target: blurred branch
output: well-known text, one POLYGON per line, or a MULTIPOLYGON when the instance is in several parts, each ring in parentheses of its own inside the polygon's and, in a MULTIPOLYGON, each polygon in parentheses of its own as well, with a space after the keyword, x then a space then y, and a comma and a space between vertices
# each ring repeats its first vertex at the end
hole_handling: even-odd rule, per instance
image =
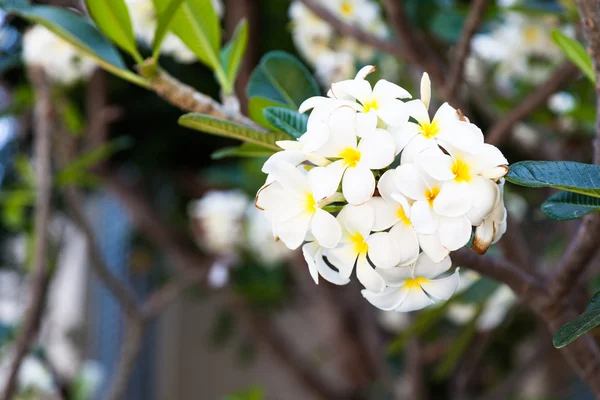
POLYGON ((50 86, 46 77, 41 69, 31 67, 28 72, 36 95, 34 144, 35 156, 36 187, 35 222, 35 238, 33 262, 33 268, 31 274, 31 298, 29 306, 24 316, 21 330, 16 340, 14 358, 11 363, 5 388, 1 398, 5 400, 12 400, 17 384, 17 378, 20 366, 37 334, 43 312, 43 305, 50 279, 50 272, 48 266, 48 230, 50 215, 52 183, 51 143, 53 107, 50 86))
POLYGON ((539 85, 524 99, 506 115, 498 120, 490 129, 487 135, 487 142, 496 146, 501 145, 509 136, 514 126, 546 103, 549 97, 555 93, 571 79, 577 75, 578 70, 571 62, 565 62, 558 67, 547 79, 539 85))
POLYGON ((479 29, 483 21, 484 17, 489 1, 487 0, 473 0, 471 7, 456 48, 454 61, 451 65, 449 75, 446 81, 446 92, 449 98, 456 97, 456 91, 460 85, 464 75, 464 68, 465 62, 469 55, 471 48, 471 40, 473 36, 479 29))

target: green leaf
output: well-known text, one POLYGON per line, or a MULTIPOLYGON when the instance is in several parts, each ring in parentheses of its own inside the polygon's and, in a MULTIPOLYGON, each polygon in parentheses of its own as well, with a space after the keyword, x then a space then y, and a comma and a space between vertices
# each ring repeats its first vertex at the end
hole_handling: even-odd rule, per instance
POLYGON ((164 39, 170 27, 176 12, 177 12, 185 0, 171 0, 165 8, 157 11, 157 25, 154 36, 152 48, 153 50, 153 54, 152 56, 154 60, 158 60, 159 55, 161 46, 164 39))
POLYGON ((518 185, 530 187, 551 187, 568 191, 596 197, 600 197, 600 166, 567 161, 523 161, 512 165, 506 178, 510 182, 518 185))
MULTIPOLYGON (((169 26, 172 32, 181 39, 184 44, 195 54, 200 61, 215 71, 219 83, 226 86, 228 82, 224 71, 220 63, 219 55, 221 43, 221 30, 218 18, 212 5, 212 0, 186 0, 177 10, 169 26)), ((170 0, 153 0, 157 10, 165 10, 170 0)))
POLYGON ((277 141, 284 140, 288 140, 289 136, 279 133, 263 132, 257 131, 249 127, 228 121, 208 116, 204 114, 191 113, 186 114, 179 118, 179 125, 204 132, 256 144, 263 147, 277 151, 281 150, 276 144, 277 141))
POLYGON ((297 139, 306 132, 308 117, 306 114, 301 114, 296 111, 287 108, 270 106, 264 109, 263 112, 265 119, 273 126, 280 131, 289 135, 293 138, 297 139))
POLYGON ((87 20, 69 11, 60 8, 48 6, 31 6, 21 2, 7 1, 0 3, 7 12, 16 14, 32 22, 41 24, 61 38, 76 47, 83 53, 91 58, 103 68, 112 73, 135 84, 146 87, 148 83, 145 79, 127 70, 122 58, 114 46, 87 20))
POLYGON ((253 387, 253 388, 239 392, 229 395, 221 400, 263 400, 265 395, 263 389, 259 387, 253 387))
POLYGON ((270 124, 266 119, 264 115, 264 110, 269 107, 275 106, 280 107, 286 107, 285 104, 275 102, 269 99, 261 97, 253 97, 249 99, 248 108, 248 112, 249 116, 252 120, 265 127, 272 130, 277 130, 277 128, 270 124))
POLYGON ((211 158, 214 160, 216 160, 228 157, 268 157, 275 153, 275 151, 266 148, 262 146, 251 143, 243 143, 242 145, 234 147, 228 147, 220 149, 212 153, 211 158))
POLYGON ((594 328, 600 325, 600 292, 597 292, 592 298, 588 304, 584 313, 574 320, 564 325, 557 330, 553 337, 553 343, 556 348, 561 348, 567 345, 594 328))
POLYGON ((561 49, 570 60, 579 67, 584 74, 589 78, 592 83, 595 83, 595 75, 591 57, 587 52, 584 46, 576 40, 567 36, 557 29, 553 29, 551 34, 553 40, 561 49))
POLYGON ((87 8, 93 20, 104 34, 125 51, 132 55, 137 62, 141 63, 143 60, 137 48, 136 41, 128 8, 123 0, 111 0, 110 2, 105 0, 86 0, 87 8))
POLYGON ((232 89, 238 73, 246 48, 248 40, 248 25, 246 20, 244 18, 237 26, 231 40, 222 50, 220 54, 220 60, 232 89))
POLYGON ((306 67, 295 57, 287 53, 280 51, 272 51, 263 56, 259 64, 253 72, 247 88, 248 98, 261 97, 290 108, 297 109, 303 101, 310 97, 320 95, 320 90, 318 85, 306 67))
POLYGON ((556 220, 569 220, 579 218, 591 213, 600 211, 600 198, 587 196, 581 194, 569 192, 560 192, 547 199, 542 205, 541 210, 548 218, 556 220))

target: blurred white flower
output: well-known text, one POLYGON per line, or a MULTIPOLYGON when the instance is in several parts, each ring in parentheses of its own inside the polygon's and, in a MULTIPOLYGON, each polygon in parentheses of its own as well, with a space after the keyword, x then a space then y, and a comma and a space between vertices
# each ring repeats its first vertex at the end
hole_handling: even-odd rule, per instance
MULTIPOLYGON (((486 332, 494 329, 500 325, 504 320, 508 312, 516 302, 517 298, 513 291, 507 285, 500 285, 490 296, 485 302, 483 309, 476 322, 476 326, 478 331, 486 332)), ((475 317, 477 310, 477 305, 470 303, 454 303, 449 305, 447 315, 450 320, 459 325, 463 325, 469 322, 475 317)))
POLYGON ((229 265, 223 260, 216 260, 209 270, 207 278, 208 285, 212 288, 217 289, 224 287, 229 281, 229 265))
POLYGON ((246 233, 247 240, 246 245, 259 261, 268 266, 291 257, 294 253, 287 248, 281 241, 276 241, 272 232, 272 225, 266 216, 264 211, 259 210, 252 203, 248 208, 246 215, 247 224, 246 233))
POLYGON ((321 82, 332 82, 346 79, 354 73, 355 71, 354 63, 352 54, 348 52, 335 52, 328 50, 324 50, 314 62, 316 75, 321 82))
POLYGON ((548 108, 553 112, 560 115, 569 113, 574 110, 577 105, 577 102, 575 98, 571 93, 565 92, 559 92, 552 95, 548 100, 548 108))
POLYGON ((386 311, 380 310, 377 314, 377 320, 379 324, 382 328, 390 333, 395 334, 401 333, 410 326, 410 319, 409 314, 392 311, 386 311))
POLYGON ((53 33, 41 25, 35 25, 24 33, 23 38, 23 56, 24 62, 28 65, 34 65, 42 68, 45 73, 49 78, 57 83, 65 85, 70 85, 91 75, 91 74, 97 66, 93 60, 79 52, 76 48, 53 33))
POLYGON ((27 291, 27 287, 23 282, 21 277, 17 272, 8 270, 6 271, 0 271, 0 325, 17 325, 20 321, 26 306, 27 291))

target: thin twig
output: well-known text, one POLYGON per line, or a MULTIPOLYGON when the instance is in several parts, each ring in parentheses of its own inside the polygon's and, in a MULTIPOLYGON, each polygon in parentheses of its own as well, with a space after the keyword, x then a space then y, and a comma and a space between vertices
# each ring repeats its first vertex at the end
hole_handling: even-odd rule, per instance
POLYGON ((5 400, 11 400, 16 389, 18 372, 21 364, 36 336, 43 313, 43 305, 50 279, 48 265, 48 229, 50 216, 52 181, 51 149, 52 117, 53 110, 50 86, 42 70, 32 67, 29 71, 29 77, 36 93, 34 146, 35 150, 36 169, 35 242, 33 268, 31 275, 31 300, 25 315, 21 331, 16 340, 15 349, 15 355, 10 368, 6 385, 1 398, 5 400))
POLYGON ((576 76, 578 72, 577 68, 570 62, 566 62, 557 67, 547 80, 538 85, 526 98, 506 115, 497 121, 490 129, 486 139, 487 142, 496 146, 501 145, 509 136, 514 126, 546 103, 549 97, 559 90, 571 79, 576 76))
POLYGON ((465 62, 471 50, 471 40, 473 36, 479 29, 483 21, 484 17, 489 1, 487 0, 474 0, 471 5, 470 11, 466 20, 459 40, 457 45, 453 64, 451 65, 449 75, 446 82, 446 92, 449 97, 453 97, 463 78, 463 74, 465 62))

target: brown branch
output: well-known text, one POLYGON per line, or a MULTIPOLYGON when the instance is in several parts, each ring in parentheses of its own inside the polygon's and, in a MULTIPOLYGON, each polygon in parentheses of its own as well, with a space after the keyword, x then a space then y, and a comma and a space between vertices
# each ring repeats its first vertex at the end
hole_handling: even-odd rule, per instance
POLYGON ((31 300, 25 315, 21 331, 15 342, 15 355, 10 366, 7 383, 1 398, 5 400, 11 400, 16 389, 18 372, 21 364, 36 336, 43 313, 43 305, 50 278, 48 263, 48 229, 50 216, 52 185, 51 144, 53 106, 52 102, 50 86, 42 70, 32 67, 29 71, 29 78, 33 86, 36 95, 35 112, 35 125, 34 144, 36 169, 35 239, 33 269, 31 275, 31 300))
POLYGON ((560 89, 571 79, 576 76, 578 72, 577 68, 570 62, 566 62, 557 67, 556 69, 547 80, 542 83, 535 89, 518 105, 507 114, 495 123, 490 129, 486 139, 487 142, 496 146, 500 146, 510 135, 514 126, 546 103, 549 97, 560 89))
POLYGON ((145 321, 141 319, 128 317, 125 324, 126 328, 125 338, 121 346, 119 358, 117 362, 117 366, 106 400, 120 400, 125 398, 125 393, 129 379, 134 370, 137 357, 142 347, 143 333, 145 326, 145 321))
POLYGON ((487 0, 474 0, 471 5, 471 8, 467 18, 455 51, 454 61, 450 68, 449 76, 446 81, 446 92, 448 97, 455 97, 457 89, 462 81, 465 62, 471 50, 471 40, 473 36, 478 30, 483 20, 489 1, 487 0))

